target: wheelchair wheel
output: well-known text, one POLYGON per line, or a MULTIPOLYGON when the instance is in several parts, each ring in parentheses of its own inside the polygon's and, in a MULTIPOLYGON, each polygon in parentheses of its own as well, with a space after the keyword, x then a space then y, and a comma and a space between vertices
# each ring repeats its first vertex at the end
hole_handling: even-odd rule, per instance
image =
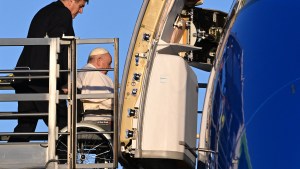
MULTIPOLYGON (((76 163, 79 164, 85 164, 106 163, 111 163, 113 160, 113 148, 111 142, 107 136, 107 134, 103 135, 105 134, 95 133, 96 132, 100 132, 95 129, 88 127, 77 127, 77 152, 76 163), (93 132, 94 133, 89 133, 89 132, 93 132)), ((67 135, 61 135, 58 140, 56 145, 57 149, 57 153, 59 160, 61 164, 67 162, 67 135)))

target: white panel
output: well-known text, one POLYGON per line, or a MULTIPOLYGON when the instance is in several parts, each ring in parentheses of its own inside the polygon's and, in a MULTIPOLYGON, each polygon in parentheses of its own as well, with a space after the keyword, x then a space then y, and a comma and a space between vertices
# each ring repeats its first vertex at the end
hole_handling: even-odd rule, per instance
POLYGON ((181 145, 179 145, 179 141, 183 141, 192 147, 196 146, 196 133, 198 94, 198 84, 196 75, 183 59, 183 58, 174 55, 158 54, 154 60, 149 82, 145 104, 142 138, 142 151, 156 151, 171 152, 187 154, 194 161, 194 157, 181 145))

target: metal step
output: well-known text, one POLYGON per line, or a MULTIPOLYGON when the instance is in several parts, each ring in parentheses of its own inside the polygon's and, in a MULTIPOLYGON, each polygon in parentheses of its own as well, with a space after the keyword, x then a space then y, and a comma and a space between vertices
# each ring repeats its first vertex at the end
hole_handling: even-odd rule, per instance
POLYGON ((47 154, 47 143, 41 142, 43 143, 0 143, 0 169, 9 169, 16 168, 20 169, 43 168, 45 167, 47 154))

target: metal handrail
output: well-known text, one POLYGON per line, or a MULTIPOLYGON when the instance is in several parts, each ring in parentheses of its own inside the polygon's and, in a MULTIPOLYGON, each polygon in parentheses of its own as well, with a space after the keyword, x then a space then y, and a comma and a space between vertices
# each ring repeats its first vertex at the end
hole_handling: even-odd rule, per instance
POLYGON ((6 119, 15 119, 19 117, 43 117, 48 116, 48 113, 26 113, 10 112, 0 112, 0 118, 1 120, 6 119))
MULTIPOLYGON (((34 94, 29 93, 27 94, 0 94, 0 102, 7 102, 24 101, 48 101, 50 97, 49 94, 44 93, 34 94)), ((115 98, 114 95, 115 94, 105 93, 100 93, 98 94, 79 94, 77 95, 77 99, 111 99, 115 98)), ((58 96, 58 99, 63 100, 69 99, 69 95, 65 94, 56 95, 58 96)))
POLYGON ((1 38, 0 41, 0 46, 22 46, 39 45, 50 45, 52 43, 52 39, 57 39, 55 38, 1 38))
POLYGON ((0 76, 0 80, 12 80, 12 81, 16 79, 29 79, 27 80, 34 79, 47 79, 50 77, 48 76, 16 76, 18 77, 14 76, 10 77, 6 76, 0 76))
MULTIPOLYGON (((49 73, 49 70, 23 70, 7 69, 2 69, 4 70, 0 70, 0 73, 49 73)), ((113 68, 96 68, 98 69, 94 68, 96 69, 77 69, 77 72, 92 71, 112 71, 115 69, 113 68)), ((58 72, 70 72, 70 70, 61 70, 58 72)), ((11 77, 15 77, 13 76, 8 76, 11 77)))
POLYGON ((19 132, 18 133, 16 132, 0 132, 0 136, 18 136, 22 135, 20 136, 36 135, 48 135, 48 132, 21 132, 23 133, 19 132))
MULTIPOLYGON (((16 136, 23 135, 21 136, 34 135, 48 135, 48 132, 17 132, 19 133, 15 132, 0 132, 0 136, 16 136)), ((112 134, 115 132, 111 131, 98 131, 96 132, 78 132, 77 135, 86 134, 112 134)), ((71 133, 67 132, 59 132, 58 135, 68 135, 71 133)))

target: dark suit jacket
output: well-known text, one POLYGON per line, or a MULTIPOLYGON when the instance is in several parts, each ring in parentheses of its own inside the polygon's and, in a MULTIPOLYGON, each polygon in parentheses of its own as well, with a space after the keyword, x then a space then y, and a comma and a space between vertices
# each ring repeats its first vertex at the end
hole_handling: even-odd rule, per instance
MULTIPOLYGON (((67 36, 75 36, 73 28, 72 17, 70 10, 64 6, 62 2, 57 1, 50 4, 39 10, 32 20, 30 26, 28 33, 28 38, 44 38, 45 36, 52 37, 62 37, 63 34, 67 36)), ((17 63, 16 67, 28 67, 32 70, 49 70, 49 46, 24 46, 23 50, 17 63)), ((24 80, 19 81, 13 86, 16 88, 24 86, 22 85, 27 85, 32 88, 38 92, 48 92, 48 86, 49 82, 47 78, 42 80, 30 80, 32 81, 24 80)), ((61 70, 66 70, 68 63, 67 55, 68 51, 66 46, 61 46, 61 50, 59 56, 58 62, 61 70)), ((57 87, 59 88, 63 85, 67 84, 67 75, 66 73, 60 74, 60 78, 58 79, 58 83, 57 87)), ((44 74, 30 74, 33 75, 46 75, 44 74)), ((15 73, 15 76, 21 75, 15 73)))

